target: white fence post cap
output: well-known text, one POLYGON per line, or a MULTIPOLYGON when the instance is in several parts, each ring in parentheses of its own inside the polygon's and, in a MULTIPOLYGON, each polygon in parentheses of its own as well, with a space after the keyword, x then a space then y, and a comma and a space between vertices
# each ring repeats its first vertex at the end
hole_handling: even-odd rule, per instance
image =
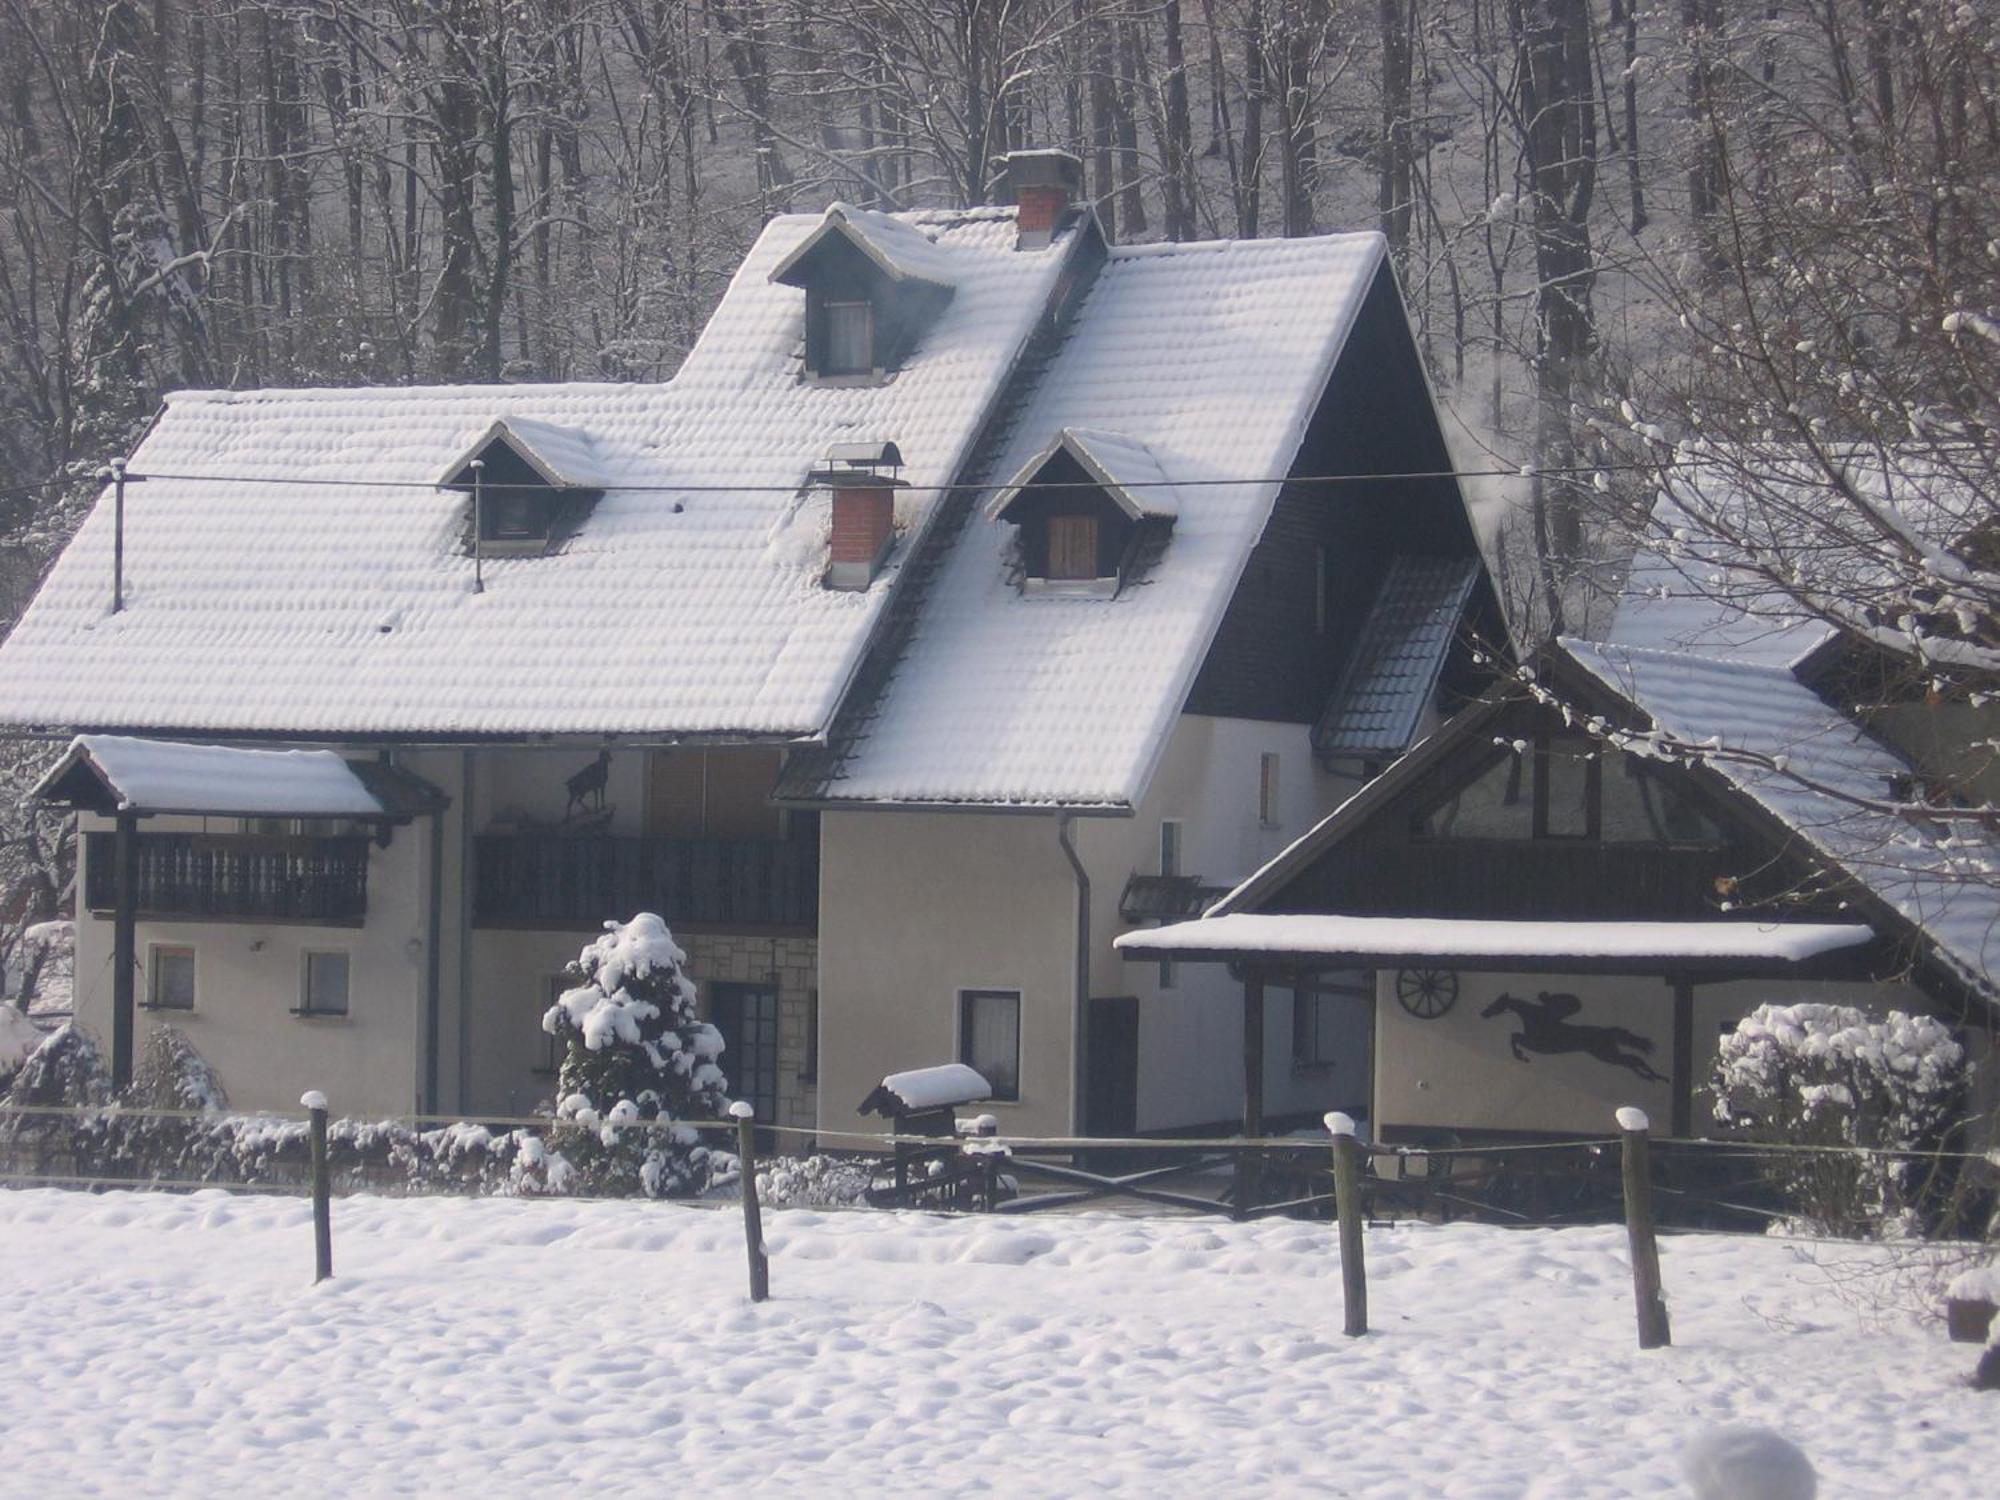
POLYGON ((1357 1132, 1356 1122, 1350 1115, 1341 1111, 1331 1111, 1324 1115, 1324 1123, 1329 1132, 1336 1137, 1343 1136, 1353 1137, 1357 1132))
POLYGON ((728 1112, 731 1117, 738 1120, 748 1120, 754 1118, 755 1114, 754 1106, 748 1101, 744 1100, 735 1100, 728 1107, 728 1112))
POLYGON ((1629 1105, 1618 1108, 1616 1112, 1616 1120, 1621 1129, 1631 1132, 1648 1131, 1650 1127, 1649 1117, 1643 1109, 1629 1105))
POLYGON ((300 1103, 302 1107, 308 1110, 325 1110, 329 1107, 326 1095, 318 1090, 309 1090, 301 1096, 300 1103))

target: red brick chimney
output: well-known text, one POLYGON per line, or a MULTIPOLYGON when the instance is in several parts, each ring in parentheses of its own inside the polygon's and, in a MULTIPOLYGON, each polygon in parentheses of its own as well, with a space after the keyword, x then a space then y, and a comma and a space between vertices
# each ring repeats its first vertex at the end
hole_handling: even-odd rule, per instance
POLYGON ((1048 247, 1063 216, 1082 188, 1082 164, 1076 157, 1059 149, 1016 151, 1002 158, 1002 170, 994 191, 998 201, 1017 204, 1017 250, 1036 250, 1048 247))
POLYGON ((900 467, 901 457, 894 444, 836 444, 826 467, 812 474, 812 482, 831 491, 831 530, 829 564, 824 580, 826 588, 863 591, 871 584, 893 544, 894 496, 905 482, 881 470, 886 467, 900 467))

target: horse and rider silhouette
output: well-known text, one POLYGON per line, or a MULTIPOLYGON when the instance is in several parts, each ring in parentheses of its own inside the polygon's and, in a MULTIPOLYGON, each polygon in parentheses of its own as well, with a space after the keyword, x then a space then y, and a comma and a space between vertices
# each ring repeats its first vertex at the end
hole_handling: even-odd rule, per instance
POLYGON ((1503 993, 1481 1012, 1482 1018, 1491 1018, 1510 1010, 1521 1025, 1508 1041, 1514 1057, 1524 1062, 1531 1061, 1530 1053, 1549 1055, 1581 1052, 1610 1065, 1627 1069, 1642 1080, 1652 1082, 1668 1081, 1640 1055, 1653 1051, 1653 1041, 1622 1027, 1575 1024, 1570 1019, 1583 1005, 1575 994, 1542 992, 1531 1002, 1503 993))

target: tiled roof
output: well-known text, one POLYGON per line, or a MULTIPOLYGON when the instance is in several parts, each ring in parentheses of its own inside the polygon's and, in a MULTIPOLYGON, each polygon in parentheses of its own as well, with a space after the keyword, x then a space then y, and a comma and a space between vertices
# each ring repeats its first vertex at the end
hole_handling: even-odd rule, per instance
POLYGON ((1142 583, 1111 598, 1026 596, 1010 579, 1011 527, 975 512, 932 579, 893 676, 849 755, 819 790, 828 801, 1123 807, 1138 801, 1272 505, 1333 365, 1384 259, 1382 238, 1367 234, 1303 239, 1113 248, 1058 352, 1022 405, 989 473, 997 480, 1017 475, 1066 428, 1094 429, 1142 445, 1179 490, 1175 529, 1142 583))
POLYGON ((1895 790, 1911 773, 1906 763, 1781 668, 1693 654, 1566 640, 1560 644, 1589 673, 1645 713, 1659 730, 1686 743, 1711 745, 1720 752, 1704 762, 1929 938, 1944 961, 1973 986, 1992 995, 2000 968, 2000 866, 1991 835, 1968 820, 1956 825, 1907 816, 1886 805, 1909 795, 1895 790))
POLYGON ((893 379, 829 387, 801 379, 804 293, 769 281, 771 269, 824 222, 819 214, 774 219, 748 254, 696 348, 671 383, 196 392, 174 395, 131 463, 148 480, 128 487, 124 612, 111 615, 112 506, 101 500, 0 652, 0 711, 10 723, 182 731, 459 736, 542 734, 809 736, 822 733, 856 667, 910 542, 968 455, 987 412, 1046 306, 1076 235, 1043 251, 1017 252, 1011 209, 905 215, 886 238, 956 287, 893 379), (605 495, 555 556, 484 559, 485 591, 475 594, 462 540, 466 497, 433 488, 445 466, 503 417, 554 466, 604 481, 605 495), (874 588, 852 594, 824 589, 827 496, 798 487, 835 441, 893 439, 907 460, 898 514, 904 537, 874 588))
POLYGON ((1401 754, 1415 739, 1481 566, 1476 558, 1404 556, 1392 559, 1339 684, 1312 734, 1316 754, 1331 757, 1380 757, 1401 754))

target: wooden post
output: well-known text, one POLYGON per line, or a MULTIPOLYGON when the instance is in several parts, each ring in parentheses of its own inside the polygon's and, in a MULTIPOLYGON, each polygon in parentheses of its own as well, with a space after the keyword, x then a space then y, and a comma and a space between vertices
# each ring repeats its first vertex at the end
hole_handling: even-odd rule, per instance
MULTIPOLYGON (((1264 972, 1254 964, 1246 970, 1244 982, 1243 1042, 1244 1050, 1244 1086, 1242 1132, 1246 1139, 1261 1138, 1263 1129, 1264 1015, 1264 972)), ((1246 1149, 1239 1153, 1236 1161, 1234 1218, 1246 1219, 1261 1197, 1260 1162, 1256 1152, 1246 1149)))
POLYGON ((1649 1121, 1644 1111, 1627 1105, 1615 1113, 1623 1138, 1623 1190, 1632 1267, 1639 1343, 1643 1350, 1671 1344, 1670 1326, 1663 1295, 1651 1204, 1649 1150, 1649 1121))
POLYGON ((1333 1138, 1334 1168, 1344 1306, 1344 1333, 1352 1338, 1368 1332, 1366 1279, 1363 1246, 1363 1207, 1361 1199, 1361 1150, 1354 1120, 1341 1111, 1328 1112, 1323 1119, 1333 1138))
POLYGON ((749 1101, 739 1100, 729 1105, 729 1113, 738 1123, 738 1150, 741 1191, 749 1274, 750 1299, 755 1303, 767 1300, 769 1295, 769 1269, 761 1232, 761 1217, 756 1187, 753 1124, 755 1112, 749 1101))
POLYGON ((328 1101, 322 1092, 315 1090, 303 1094, 300 1103, 310 1112, 311 1180, 315 1244, 315 1284, 332 1278, 332 1263, 330 1215, 330 1175, 328 1157, 328 1101))
POLYGON ((123 1091, 131 1082, 134 1064, 136 940, 136 815, 128 810, 116 813, 113 851, 114 863, 114 972, 111 1061, 113 1090, 123 1091))
POLYGON ((113 591, 111 612, 115 614, 123 610, 123 569, 127 475, 125 459, 113 459, 110 464, 114 485, 113 591))

